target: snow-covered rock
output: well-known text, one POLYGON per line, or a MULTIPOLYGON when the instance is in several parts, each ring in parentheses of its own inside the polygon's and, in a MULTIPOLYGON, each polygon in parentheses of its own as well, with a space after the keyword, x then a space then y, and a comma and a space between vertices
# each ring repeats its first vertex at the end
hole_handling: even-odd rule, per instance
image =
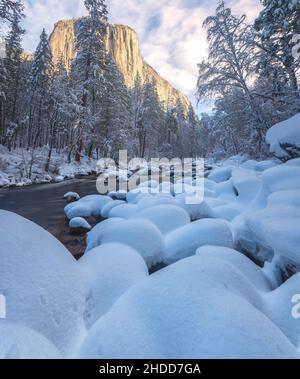
POLYGON ((204 218, 210 218, 214 217, 213 211, 206 201, 203 201, 198 204, 188 204, 186 200, 186 196, 185 194, 181 194, 176 196, 176 200, 180 203, 178 205, 182 207, 189 215, 192 221, 198 220, 204 218))
POLYGON ((203 256, 195 256, 182 260, 151 276, 130 289, 116 302, 109 312, 96 323, 90 330, 80 349, 80 357, 85 358, 107 359, 112 358, 159 358, 163 359, 208 358, 299 358, 299 352, 283 333, 259 308, 264 306, 263 297, 243 272, 229 262, 215 257, 203 256))
POLYGON ((277 124, 268 130, 266 137, 266 141, 270 148, 270 152, 274 154, 276 157, 287 160, 288 159, 295 158, 300 156, 300 113, 293 117, 277 124))
POLYGON ((225 167, 220 167, 216 168, 213 170, 211 172, 208 176, 208 179, 217 183, 225 182, 231 178, 231 174, 232 172, 233 166, 223 166, 225 167))
POLYGON ((90 217, 88 216, 100 217, 103 207, 109 203, 113 201, 109 196, 95 195, 90 195, 82 198, 78 201, 70 204, 66 206, 64 210, 66 215, 69 220, 76 217, 90 217))
POLYGON ((86 231, 84 232, 90 231, 92 227, 91 226, 84 218, 78 217, 74 217, 76 218, 71 219, 69 223, 69 227, 74 231, 86 231))
POLYGON ((50 340, 65 355, 71 354, 85 328, 84 315, 88 307, 86 300, 88 292, 88 287, 84 276, 80 267, 76 261, 60 242, 40 227, 15 214, 0 210, 0 217, 0 293, 6 295, 7 313, 7 321, 17 322, 42 334, 50 340))
POLYGON ((125 219, 115 217, 117 218, 111 218, 106 220, 99 223, 88 233, 87 238, 87 243, 86 252, 100 245, 101 245, 102 241, 103 234, 108 227, 116 225, 125 219))
POLYGON ((201 247, 196 251, 196 255, 215 257, 223 260, 232 264, 242 272, 258 289, 265 292, 270 291, 273 289, 272 285, 265 274, 263 270, 244 255, 237 251, 229 248, 217 246, 211 246, 207 245, 201 247))
POLYGON ((30 329, 16 323, 9 322, 5 320, 0 320, 0 359, 61 359, 62 355, 52 342, 42 335, 30 329))
POLYGON ((78 201, 80 199, 80 195, 78 193, 74 192, 67 192, 66 194, 65 192, 64 199, 65 199, 70 202, 73 201, 78 201))
POLYGON ((125 245, 117 244, 105 244, 91 250, 82 257, 79 262, 85 271, 89 281, 93 302, 93 309, 87 321, 89 327, 108 311, 116 300, 131 287, 139 281, 148 276, 148 270, 146 265, 140 254, 131 248, 125 245))
POLYGON ((230 226, 226 221, 218 219, 202 219, 189 224, 178 229, 167 235, 165 239, 165 247, 164 262, 168 264, 172 263, 195 254, 198 248, 204 245, 213 245, 231 248, 233 247, 233 241, 230 226))
POLYGON ((156 205, 145 209, 135 214, 130 217, 137 219, 145 219, 150 221, 154 223, 161 232, 161 233, 165 235, 181 227, 190 223, 190 217, 188 213, 180 207, 173 205, 165 204, 167 205, 156 205))
POLYGON ((164 248, 164 242, 162 234, 156 226, 151 221, 139 219, 140 220, 125 220, 114 224, 107 227, 103 230, 103 234, 101 238, 101 244, 110 243, 118 243, 126 245, 134 249, 142 256, 149 267, 159 262, 161 262, 164 248))
POLYGON ((104 218, 108 218, 111 210, 116 207, 120 205, 125 204, 125 201, 119 200, 115 200, 111 202, 109 202, 102 208, 101 215, 104 218))

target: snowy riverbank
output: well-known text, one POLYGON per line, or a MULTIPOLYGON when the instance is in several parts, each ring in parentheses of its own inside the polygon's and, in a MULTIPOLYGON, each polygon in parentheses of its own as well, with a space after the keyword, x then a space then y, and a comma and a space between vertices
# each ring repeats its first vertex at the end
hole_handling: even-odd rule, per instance
POLYGON ((80 165, 75 162, 69 163, 68 162, 66 153, 60 153, 53 152, 49 169, 46 173, 45 169, 47 161, 48 149, 46 148, 36 150, 33 156, 31 151, 28 151, 24 149, 17 149, 10 152, 5 146, 0 145, 0 187, 23 186, 34 184, 39 184, 55 182, 60 182, 64 180, 72 179, 80 175, 89 175, 96 172, 97 159, 90 159, 86 157, 82 157, 80 165), (31 175, 29 174, 31 163, 32 161, 31 175))

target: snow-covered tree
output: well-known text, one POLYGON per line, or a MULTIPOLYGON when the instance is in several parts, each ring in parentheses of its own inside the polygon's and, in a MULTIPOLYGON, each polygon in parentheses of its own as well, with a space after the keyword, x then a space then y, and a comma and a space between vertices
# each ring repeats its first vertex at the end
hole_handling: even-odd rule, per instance
POLYGON ((119 150, 124 149, 131 150, 131 141, 133 138, 133 119, 131 109, 131 101, 129 92, 125 85, 122 77, 114 60, 110 53, 107 57, 107 66, 105 74, 105 81, 107 88, 102 100, 102 108, 100 128, 100 136, 102 136, 103 150, 104 155, 116 158, 119 150))
POLYGON ((77 141, 76 162, 80 161, 82 151, 84 147, 84 141, 86 134, 92 132, 99 117, 99 100, 105 91, 104 72, 107 59, 105 46, 107 29, 107 20, 108 14, 106 4, 104 0, 85 0, 85 5, 89 13, 89 17, 81 19, 78 24, 78 29, 76 39, 76 45, 77 55, 72 68, 72 75, 77 95, 81 100, 81 105, 78 116, 77 130, 78 134, 77 141))
POLYGON ((4 61, 6 69, 6 98, 5 102, 6 126, 6 134, 4 142, 10 150, 13 138, 15 138, 19 128, 20 128, 21 107, 23 100, 21 97, 22 92, 22 88, 24 88, 25 80, 25 74, 22 62, 22 55, 23 51, 21 43, 24 32, 20 25, 20 20, 19 15, 15 14, 12 21, 10 30, 6 38, 6 56, 4 61))
POLYGON ((48 116, 49 106, 51 99, 51 85, 53 77, 53 69, 52 54, 47 35, 44 29, 43 30, 40 37, 40 41, 34 55, 34 58, 32 66, 30 96, 30 109, 28 131, 28 144, 34 148, 39 144, 41 146, 45 142, 47 134, 48 116))
POLYGON ((209 45, 209 52, 208 59, 199 64, 198 90, 197 91, 199 100, 210 98, 221 99, 231 93, 236 93, 238 90, 244 98, 244 107, 243 112, 247 114, 249 123, 252 129, 252 142, 257 145, 257 149, 261 150, 268 125, 261 108, 261 103, 252 92, 251 85, 255 78, 257 49, 255 43, 255 35, 252 27, 246 23, 246 16, 237 16, 233 15, 230 9, 225 7, 225 3, 222 1, 216 10, 215 15, 207 18, 204 23, 207 33, 209 45))
POLYGON ((300 69, 300 58, 295 56, 293 49, 295 43, 293 38, 300 34, 300 2, 297 0, 261 0, 263 8, 259 16, 256 20, 254 26, 259 36, 259 40, 257 43, 261 50, 259 68, 264 71, 264 75, 274 78, 274 72, 284 81, 288 80, 291 87, 296 95, 299 96, 299 88, 297 76, 300 69))
POLYGON ((23 16, 24 6, 22 1, 20 0, 0 0, 0 19, 2 19, 11 22, 17 17, 22 18, 23 16))

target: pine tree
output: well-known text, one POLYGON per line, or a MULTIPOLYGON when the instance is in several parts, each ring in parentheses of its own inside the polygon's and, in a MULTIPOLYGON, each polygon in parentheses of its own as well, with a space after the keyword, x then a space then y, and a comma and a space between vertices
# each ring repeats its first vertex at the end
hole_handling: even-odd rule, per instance
POLYGON ((113 158, 116 158, 119 150, 131 148, 130 142, 133 137, 133 116, 131 111, 130 96, 129 92, 124 83, 124 81, 114 60, 110 53, 107 58, 107 67, 105 75, 105 81, 107 85, 107 90, 104 95, 102 101, 102 111, 101 124, 104 131, 104 135, 100 132, 102 136, 104 144, 104 154, 113 158))
POLYGON ((76 162, 80 161, 82 151, 84 147, 84 139, 86 134, 92 132, 96 122, 100 98, 105 91, 104 75, 106 60, 106 45, 107 20, 108 14, 106 4, 104 0, 85 0, 85 5, 89 13, 89 17, 79 20, 78 29, 76 40, 76 45, 77 55, 72 68, 72 74, 76 89, 77 96, 81 99, 81 105, 78 117, 78 125, 77 130, 78 134, 77 141, 76 162))
POLYGON ((51 85, 53 77, 53 69, 52 54, 47 35, 44 29, 43 30, 40 37, 40 41, 34 55, 33 65, 32 65, 30 94, 31 98, 30 103, 31 104, 29 117, 28 136, 28 144, 35 148, 39 142, 40 147, 41 145, 46 142, 47 128, 48 122, 47 118, 51 96, 51 85))
POLYGON ((16 137, 16 134, 20 126, 19 123, 21 115, 20 111, 22 99, 21 98, 22 88, 24 88, 25 75, 22 63, 22 56, 23 50, 21 44, 24 31, 20 25, 20 17, 15 13, 11 25, 11 29, 6 39, 6 58, 4 60, 7 74, 6 79, 6 100, 5 102, 7 130, 7 143, 9 150, 11 147, 12 139, 16 137))
MULTIPOLYGON (((1 51, 4 47, 4 40, 2 40, 2 23, 7 22, 13 22, 16 20, 21 20, 24 16, 23 12, 24 10, 24 6, 21 0, 0 0, 0 47, 1 51)), ((7 87, 7 73, 2 54, 4 52, 2 51, 0 53, 0 142, 4 142, 6 132, 5 123, 5 117, 6 113, 5 108, 5 103, 7 87)))

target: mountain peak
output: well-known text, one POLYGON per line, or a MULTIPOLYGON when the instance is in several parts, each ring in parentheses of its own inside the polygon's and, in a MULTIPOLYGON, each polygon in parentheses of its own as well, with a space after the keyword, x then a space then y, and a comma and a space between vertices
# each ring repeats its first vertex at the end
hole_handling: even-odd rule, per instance
MULTIPOLYGON (((180 103, 186 114, 191 106, 190 102, 186 96, 176 89, 166 80, 159 75, 144 59, 141 52, 136 31, 127 25, 117 24, 108 24, 107 42, 106 44, 108 50, 112 55, 123 77, 125 85, 129 88, 132 88, 138 75, 144 83, 153 82, 160 100, 166 106, 173 106, 180 103)), ((76 54, 75 43, 76 29, 76 24, 81 19, 71 19, 69 20, 61 20, 56 23, 50 37, 50 43, 53 54, 54 63, 57 63, 61 56, 65 65, 69 69, 76 54)))

